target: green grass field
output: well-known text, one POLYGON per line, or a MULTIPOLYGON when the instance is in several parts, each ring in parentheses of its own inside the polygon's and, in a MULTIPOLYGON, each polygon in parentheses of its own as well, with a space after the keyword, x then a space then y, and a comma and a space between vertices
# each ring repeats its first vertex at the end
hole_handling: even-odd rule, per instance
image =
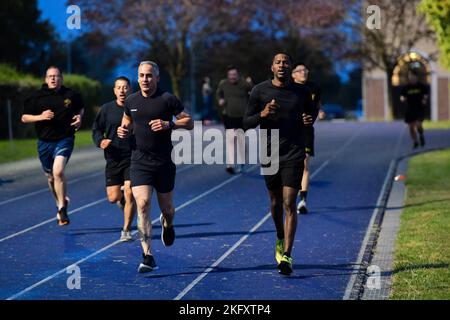
POLYGON ((423 122, 424 129, 450 129, 450 120, 446 121, 442 121, 434 122, 427 120, 423 122))
MULTIPOLYGON (((15 161, 32 157, 37 157, 37 149, 36 145, 37 139, 24 139, 22 140, 13 140, 11 143, 7 140, 0 140, 0 163, 5 163, 15 161)), ((90 130, 84 130, 76 133, 75 148, 94 145, 93 144, 90 130)))
POLYGON ((396 244, 394 266, 393 286, 390 299, 450 299, 450 165, 450 149, 417 156, 410 161, 406 182, 407 190, 407 197, 404 211, 401 218, 401 225, 396 244))

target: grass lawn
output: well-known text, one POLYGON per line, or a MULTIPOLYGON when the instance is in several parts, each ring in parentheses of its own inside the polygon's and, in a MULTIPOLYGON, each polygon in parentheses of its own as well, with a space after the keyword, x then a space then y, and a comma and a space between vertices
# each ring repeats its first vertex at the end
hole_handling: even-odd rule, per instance
MULTIPOLYGON (((32 157, 37 157, 37 139, 24 139, 22 140, 14 140, 11 143, 7 140, 0 140, 0 163, 5 163, 15 161, 32 157)), ((75 148, 93 145, 91 134, 91 130, 83 130, 76 133, 75 148)))
POLYGON ((410 162, 406 180, 407 196, 404 213, 402 213, 400 230, 397 239, 395 252, 393 285, 390 299, 450 299, 450 165, 450 150, 429 153, 415 157, 410 162))
POLYGON ((427 120, 423 122, 424 129, 450 129, 450 120, 445 121, 441 121, 433 122, 429 120, 427 120))

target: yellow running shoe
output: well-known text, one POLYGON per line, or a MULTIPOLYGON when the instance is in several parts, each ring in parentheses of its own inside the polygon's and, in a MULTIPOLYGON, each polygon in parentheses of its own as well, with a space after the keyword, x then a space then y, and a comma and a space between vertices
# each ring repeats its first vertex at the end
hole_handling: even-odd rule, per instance
POLYGON ((275 258, 278 264, 280 264, 281 260, 283 256, 284 250, 284 239, 281 240, 277 239, 276 242, 275 258))

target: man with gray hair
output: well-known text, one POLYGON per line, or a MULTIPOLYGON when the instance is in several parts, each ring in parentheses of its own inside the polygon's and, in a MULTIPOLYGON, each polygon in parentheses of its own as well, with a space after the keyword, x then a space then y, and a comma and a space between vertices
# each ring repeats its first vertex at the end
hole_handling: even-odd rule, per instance
POLYGON ((175 212, 173 204, 173 192, 175 181, 176 168, 171 158, 171 153, 173 148, 171 138, 171 130, 182 128, 191 130, 194 126, 190 115, 184 112, 184 107, 177 97, 158 88, 159 74, 159 67, 154 61, 142 61, 138 69, 138 82, 141 90, 129 96, 126 100, 121 126, 116 130, 120 139, 128 136, 130 124, 133 124, 133 130, 135 141, 132 151, 130 171, 130 177, 133 195, 136 201, 138 216, 138 229, 140 234, 143 253, 143 262, 139 265, 138 272, 149 272, 157 268, 151 249, 151 237, 152 225, 149 216, 150 202, 154 188, 157 194, 158 203, 161 210, 160 220, 162 229, 161 236, 162 241, 165 246, 170 246, 174 243, 175 235, 173 223, 175 212), (177 119, 172 121, 173 117, 177 119))

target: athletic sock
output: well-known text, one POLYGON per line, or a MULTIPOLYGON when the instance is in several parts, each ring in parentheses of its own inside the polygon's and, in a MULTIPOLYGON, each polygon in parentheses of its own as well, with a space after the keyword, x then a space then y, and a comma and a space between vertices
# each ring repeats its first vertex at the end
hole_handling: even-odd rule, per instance
POLYGON ((306 201, 308 191, 302 191, 301 190, 300 195, 301 200, 305 200, 306 201))

